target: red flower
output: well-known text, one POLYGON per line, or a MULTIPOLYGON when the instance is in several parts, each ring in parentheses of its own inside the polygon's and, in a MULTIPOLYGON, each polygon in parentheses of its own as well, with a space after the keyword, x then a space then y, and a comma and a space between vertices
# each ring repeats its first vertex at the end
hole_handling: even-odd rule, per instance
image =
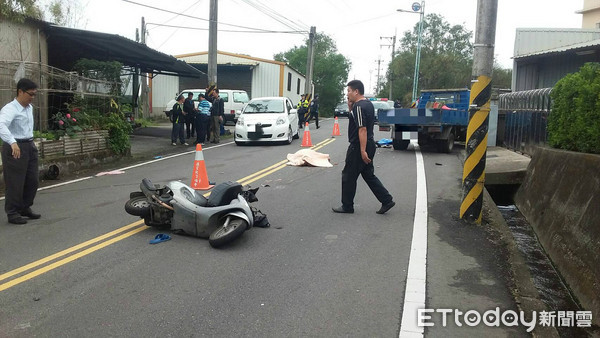
POLYGON ((62 125, 60 126, 64 125, 64 122, 62 120, 60 120, 58 121, 59 125, 62 125))
POLYGON ((74 122, 78 121, 74 118, 71 120, 74 122))
POLYGON ((71 116, 68 112, 66 115, 66 118, 70 119, 71 117, 71 116))
POLYGON ((74 112, 78 112, 81 110, 78 108, 73 108, 72 111, 74 112))

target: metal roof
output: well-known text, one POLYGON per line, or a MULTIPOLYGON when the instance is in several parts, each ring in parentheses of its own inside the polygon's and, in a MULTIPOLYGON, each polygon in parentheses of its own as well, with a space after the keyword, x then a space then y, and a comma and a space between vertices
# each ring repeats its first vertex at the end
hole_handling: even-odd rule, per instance
MULTIPOLYGON (((245 65, 257 65, 262 62, 267 63, 281 65, 286 64, 283 62, 258 58, 247 55, 218 51, 217 54, 217 64, 245 65)), ((180 60, 185 61, 189 63, 208 63, 208 52, 204 51, 204 52, 193 53, 180 55, 176 55, 174 56, 180 60)))
POLYGON ((79 58, 88 58, 103 61, 117 61, 129 66, 140 68, 142 72, 158 74, 176 75, 186 77, 202 77, 204 73, 189 65, 169 55, 159 52, 144 45, 118 35, 70 28, 49 24, 45 28, 48 38, 49 56, 68 70, 79 58))
POLYGON ((592 29, 572 29, 550 28, 543 29, 537 28, 518 28, 516 31, 514 54, 513 58, 517 59, 530 56, 559 52, 598 45, 600 38, 600 30, 592 29))

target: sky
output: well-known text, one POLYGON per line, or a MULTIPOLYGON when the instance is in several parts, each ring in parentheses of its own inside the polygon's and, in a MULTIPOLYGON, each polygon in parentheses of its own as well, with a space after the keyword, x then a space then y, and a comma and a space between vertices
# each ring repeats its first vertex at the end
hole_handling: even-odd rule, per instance
MULTIPOLYGON (((397 48, 403 33, 412 29, 419 19, 419 14, 398 12, 397 9, 410 10, 413 0, 374 0, 368 1, 345 0, 219 0, 218 5, 218 50, 273 60, 273 55, 304 44, 308 34, 274 33, 251 33, 229 32, 225 30, 246 30, 232 25, 276 31, 308 31, 310 26, 315 26, 317 31, 329 35, 336 43, 339 52, 352 62, 349 79, 361 79, 370 90, 375 86, 378 65, 376 60, 381 59, 380 75, 384 75, 391 56, 390 39, 381 38, 397 36, 397 48), (252 7, 248 2, 270 8, 277 20, 252 7)), ((148 25, 147 46, 171 55, 208 51, 208 31, 177 28, 153 25, 161 24, 190 27, 208 28, 209 0, 131 0, 139 3, 187 15, 193 18, 168 13, 119 0, 79 0, 81 13, 78 28, 120 35, 134 40, 136 29, 140 27, 142 15, 148 25)), ((583 8, 583 0, 499 0, 495 47, 496 60, 503 68, 511 68, 516 28, 580 28, 582 17, 574 12, 583 8)), ((425 0, 425 14, 434 13, 440 14, 451 24, 461 24, 474 33, 476 20, 477 0, 425 0)))

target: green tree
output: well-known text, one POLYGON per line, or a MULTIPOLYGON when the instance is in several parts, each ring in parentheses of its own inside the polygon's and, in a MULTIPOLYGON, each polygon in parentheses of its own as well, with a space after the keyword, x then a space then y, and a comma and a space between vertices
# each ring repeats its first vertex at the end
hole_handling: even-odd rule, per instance
POLYGON ((25 17, 29 17, 37 19, 42 19, 43 15, 42 11, 38 5, 36 0, 0 0, 0 19, 4 19, 13 21, 22 22, 24 21, 25 17))
MULTIPOLYGON (((418 89, 460 88, 469 87, 471 82, 473 56, 472 33, 462 25, 451 25, 440 14, 429 14, 424 18, 421 46, 421 52, 418 89)), ((412 92, 416 54, 418 41, 418 22, 412 31, 406 31, 401 40, 400 47, 390 66, 388 67, 386 80, 392 73, 394 97, 402 100, 405 105, 409 104, 412 97, 412 92)), ((512 71, 495 65, 492 79, 494 87, 505 88, 511 88, 512 71)), ((389 83, 385 83, 378 96, 387 97, 389 90, 389 83)))
MULTIPOLYGON (((421 45, 421 52, 418 89, 449 88, 459 88, 469 86, 471 77, 472 53, 471 32, 461 25, 450 25, 440 14, 429 14, 424 18, 421 45)), ((401 40, 400 47, 387 72, 392 74, 394 96, 402 99, 404 104, 409 104, 412 95, 413 79, 418 37, 418 22, 412 31, 406 31, 401 40)), ((379 95, 386 96, 389 91, 389 83, 385 83, 379 95)))
MULTIPOLYGON (((318 94, 320 103, 319 113, 324 116, 332 116, 336 104, 341 102, 344 94, 343 90, 345 87, 351 63, 345 56, 339 53, 334 41, 328 36, 321 33, 317 33, 315 39, 315 56, 314 63, 313 80, 315 87, 315 94, 318 94)), ((278 53, 274 57, 275 60, 285 62, 297 70, 302 72, 306 70, 307 54, 307 45, 303 46, 296 46, 285 52, 278 53)))
POLYGON ((79 0, 52 0, 46 7, 49 20, 59 25, 69 27, 83 27, 88 23, 84 16, 82 6, 79 0))
POLYGON ((548 118, 548 143, 554 147, 574 151, 600 154, 600 107, 600 63, 587 63, 576 73, 570 74, 558 81, 551 92, 552 104, 552 111, 548 118))

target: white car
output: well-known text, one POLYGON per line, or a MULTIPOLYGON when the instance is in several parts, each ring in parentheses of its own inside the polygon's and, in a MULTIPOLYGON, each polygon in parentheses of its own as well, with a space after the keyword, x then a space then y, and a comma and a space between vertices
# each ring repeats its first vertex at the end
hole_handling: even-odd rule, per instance
POLYGON ((255 141, 268 141, 283 142, 290 144, 294 138, 298 138, 299 136, 297 111, 293 106, 289 98, 283 97, 262 97, 253 99, 246 104, 236 123, 234 135, 235 144, 240 145, 255 141))

